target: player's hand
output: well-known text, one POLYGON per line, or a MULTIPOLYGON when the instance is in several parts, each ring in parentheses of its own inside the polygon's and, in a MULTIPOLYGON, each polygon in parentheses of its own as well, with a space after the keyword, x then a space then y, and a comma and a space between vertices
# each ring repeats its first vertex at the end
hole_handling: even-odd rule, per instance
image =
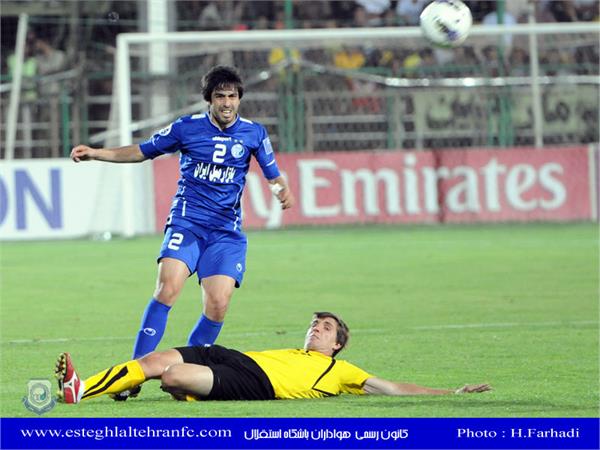
POLYGON ((85 145, 78 145, 72 149, 70 156, 73 161, 77 163, 83 161, 88 161, 94 159, 95 149, 85 145))
POLYGON ((294 206, 295 202, 295 199, 290 189, 286 186, 285 188, 280 191, 277 195, 277 197, 280 202, 282 209, 288 209, 294 206))
POLYGON ((479 393, 488 391, 492 390, 491 386, 488 384, 475 384, 473 385, 466 385, 461 388, 457 389, 455 392, 456 394, 479 393))

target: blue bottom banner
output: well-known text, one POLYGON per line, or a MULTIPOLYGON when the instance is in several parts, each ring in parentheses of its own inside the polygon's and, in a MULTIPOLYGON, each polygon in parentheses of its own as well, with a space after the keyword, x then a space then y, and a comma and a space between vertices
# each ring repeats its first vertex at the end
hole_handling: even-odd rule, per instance
POLYGON ((273 449, 277 448, 300 449, 310 448, 347 449, 409 448, 420 449, 450 448, 457 449, 599 449, 599 419, 593 418, 568 419, 548 418, 527 419, 521 418, 296 418, 85 418, 1 418, 1 448, 8 449, 104 448, 108 449, 125 448, 206 448, 273 449))

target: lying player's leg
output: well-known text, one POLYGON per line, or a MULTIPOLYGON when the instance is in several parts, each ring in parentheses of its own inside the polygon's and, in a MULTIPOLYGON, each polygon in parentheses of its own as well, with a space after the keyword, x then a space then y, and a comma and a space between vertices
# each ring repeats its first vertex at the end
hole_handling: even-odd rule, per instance
POLYGON ((84 380, 80 379, 68 353, 63 353, 59 356, 55 369, 55 374, 58 380, 59 388, 59 398, 66 403, 78 403, 82 400, 93 398, 103 395, 115 394, 136 387, 150 379, 158 379, 168 366, 182 363, 183 359, 177 350, 168 350, 164 352, 154 352, 138 360, 132 360, 106 369, 84 380))
POLYGON ((271 383, 264 371, 248 356, 238 351, 217 345, 206 347, 185 347, 175 348, 181 353, 184 364, 171 365, 161 376, 161 388, 178 400, 273 400, 275 396, 271 383))
POLYGON ((212 390, 214 381, 213 371, 210 367, 202 365, 185 363, 170 366, 162 373, 161 380, 161 390, 170 393, 176 400, 192 400, 196 397, 203 398, 208 397, 212 390))

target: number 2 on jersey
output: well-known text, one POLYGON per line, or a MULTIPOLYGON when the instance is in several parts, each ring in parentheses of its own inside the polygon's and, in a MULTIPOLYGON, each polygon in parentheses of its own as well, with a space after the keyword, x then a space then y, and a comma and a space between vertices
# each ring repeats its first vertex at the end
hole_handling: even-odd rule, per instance
POLYGON ((173 233, 173 234, 168 244, 168 248, 172 250, 179 250, 179 249, 184 237, 184 235, 180 233, 173 233))
POLYGON ((213 162, 218 163, 224 163, 224 157, 226 153, 228 147, 224 144, 218 143, 219 144, 215 144, 215 149, 216 149, 213 154, 213 162))

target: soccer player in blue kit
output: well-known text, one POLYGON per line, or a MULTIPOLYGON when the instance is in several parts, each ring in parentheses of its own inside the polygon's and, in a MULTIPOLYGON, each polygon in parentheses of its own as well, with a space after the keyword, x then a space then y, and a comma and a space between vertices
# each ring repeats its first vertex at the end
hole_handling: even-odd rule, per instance
MULTIPOLYGON (((268 183, 284 209, 292 207, 295 201, 286 181, 280 174, 267 131, 263 126, 237 115, 244 89, 242 79, 233 67, 215 66, 203 78, 202 93, 209 106, 208 112, 179 118, 144 142, 117 148, 96 149, 81 144, 72 149, 71 157, 75 162, 95 160, 119 163, 140 162, 165 154, 180 152, 180 177, 177 190, 166 224, 163 243, 158 256, 158 273, 155 291, 144 312, 133 350, 133 358, 137 359, 155 350, 165 331, 169 311, 174 304, 188 277, 196 272, 203 294, 203 313, 188 337, 188 346, 206 346, 214 343, 221 329, 234 288, 241 285, 246 266, 247 239, 241 228, 241 198, 252 155, 256 158, 268 183)), ((119 399, 125 399, 129 393, 125 392, 119 399)))

